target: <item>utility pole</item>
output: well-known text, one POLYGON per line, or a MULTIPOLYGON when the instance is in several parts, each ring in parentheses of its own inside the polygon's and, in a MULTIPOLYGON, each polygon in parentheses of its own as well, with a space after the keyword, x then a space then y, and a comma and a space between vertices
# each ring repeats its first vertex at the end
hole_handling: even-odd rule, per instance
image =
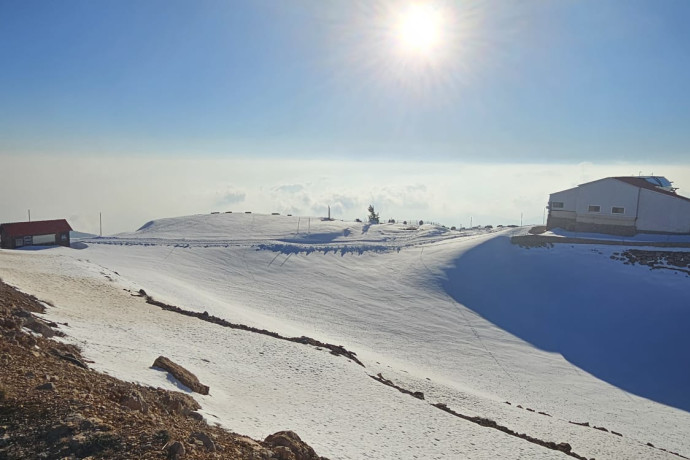
POLYGON ((99 212, 99 228, 100 228, 99 232, 99 236, 102 237, 102 214, 103 213, 99 212))
POLYGON ((31 218, 30 209, 28 211, 28 221, 31 222, 31 218))
POLYGON ((473 218, 471 215, 470 220, 470 228, 473 228, 473 218))

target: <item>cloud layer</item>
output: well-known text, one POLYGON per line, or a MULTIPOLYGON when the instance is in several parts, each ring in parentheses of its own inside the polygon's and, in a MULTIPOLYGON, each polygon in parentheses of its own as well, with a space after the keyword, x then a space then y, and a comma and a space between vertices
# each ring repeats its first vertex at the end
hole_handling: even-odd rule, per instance
POLYGON ((541 223, 549 193, 603 177, 614 175, 661 174, 674 181, 681 194, 690 196, 690 166, 626 163, 605 165, 588 163, 556 165, 535 164, 422 163, 370 161, 303 161, 200 158, 96 157, 55 157, 12 156, 5 158, 0 175, 0 192, 4 198, 0 203, 0 222, 26 220, 29 208, 33 220, 67 218, 74 228, 81 231, 98 233, 99 212, 103 212, 103 232, 107 234, 134 230, 151 219, 216 211, 245 211, 313 216, 326 216, 329 205, 334 218, 349 220, 366 217, 368 204, 373 204, 383 219, 434 221, 448 225, 468 226, 471 218, 474 225, 519 223, 521 214, 525 223, 541 223))

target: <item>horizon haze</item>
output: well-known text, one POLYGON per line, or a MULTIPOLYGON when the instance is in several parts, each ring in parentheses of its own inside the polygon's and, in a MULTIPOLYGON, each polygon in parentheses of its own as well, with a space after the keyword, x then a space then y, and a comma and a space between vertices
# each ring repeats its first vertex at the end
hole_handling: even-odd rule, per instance
POLYGON ((34 219, 67 218, 77 230, 95 232, 102 211, 107 234, 131 230, 154 218, 230 210, 322 216, 329 204, 336 219, 362 218, 371 203, 385 218, 430 220, 448 225, 495 224, 541 223, 549 193, 609 175, 665 174, 687 196, 690 189, 690 94, 686 88, 690 77, 690 4, 682 1, 637 2, 564 0, 559 2, 403 1, 334 1, 323 4, 306 1, 123 1, 102 3, 76 0, 57 3, 9 0, 0 5, 0 60, 5 64, 0 75, 0 193, 7 198, 0 206, 0 221, 24 221, 30 208, 34 219))

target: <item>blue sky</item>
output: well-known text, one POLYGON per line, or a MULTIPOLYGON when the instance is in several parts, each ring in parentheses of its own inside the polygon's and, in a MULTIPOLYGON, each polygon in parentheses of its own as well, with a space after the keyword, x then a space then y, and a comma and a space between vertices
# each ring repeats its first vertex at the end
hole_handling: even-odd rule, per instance
POLYGON ((405 2, 299 1, 24 1, 0 2, 0 102, 1 149, 15 153, 127 153, 133 150, 153 154, 267 155, 280 157, 371 156, 473 160, 477 157, 499 161, 547 161, 638 160, 653 154, 669 161, 683 161, 688 154, 690 117, 690 4, 686 1, 627 1, 437 2, 452 19, 457 35, 442 45, 450 49, 447 61, 433 68, 424 62, 407 62, 407 68, 393 64, 386 54, 385 29, 392 27, 387 12, 403 8, 405 2))
MULTIPOLYGON (((445 17, 443 36, 433 57, 401 53, 395 37, 395 16, 414 2, 400 1, 149 0, 127 1, 0 1, 0 156, 120 158, 128 162, 161 158, 280 160, 301 161, 380 161, 453 165, 482 164, 623 165, 621 175, 636 171, 644 165, 673 177, 672 168, 688 165, 690 138, 690 3, 685 0, 427 1, 445 17)), ((69 171, 56 169, 56 177, 69 177, 69 171)), ((260 174, 252 168, 235 174, 260 174)))

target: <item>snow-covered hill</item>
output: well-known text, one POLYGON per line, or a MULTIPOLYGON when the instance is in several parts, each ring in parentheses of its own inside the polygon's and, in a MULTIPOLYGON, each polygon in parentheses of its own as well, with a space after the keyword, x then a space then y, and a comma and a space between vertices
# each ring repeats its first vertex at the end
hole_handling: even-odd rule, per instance
POLYGON ((69 323, 66 332, 82 346, 95 367, 130 380, 173 389, 174 384, 149 366, 160 353, 171 357, 194 371, 211 389, 210 396, 197 396, 209 420, 257 438, 288 427, 329 458, 566 458, 566 454, 454 416, 431 405, 442 403, 458 413, 489 418, 512 430, 546 441, 568 442, 576 454, 589 458, 679 458, 661 449, 689 456, 690 374, 687 364, 690 341, 682 332, 690 317, 687 295, 690 279, 686 274, 627 265, 609 257, 622 247, 582 245, 527 249, 509 244, 509 235, 523 230, 454 232, 437 226, 375 225, 310 218, 248 214, 215 214, 156 220, 135 232, 86 241, 81 250, 63 248, 26 252, 0 251, 0 278, 57 305, 47 315, 55 321, 69 323), (324 350, 219 326, 159 309, 130 294, 143 288, 157 300, 287 336, 307 336, 355 351, 365 367, 324 350), (425 393, 422 401, 369 378, 379 374, 404 388, 425 393))

